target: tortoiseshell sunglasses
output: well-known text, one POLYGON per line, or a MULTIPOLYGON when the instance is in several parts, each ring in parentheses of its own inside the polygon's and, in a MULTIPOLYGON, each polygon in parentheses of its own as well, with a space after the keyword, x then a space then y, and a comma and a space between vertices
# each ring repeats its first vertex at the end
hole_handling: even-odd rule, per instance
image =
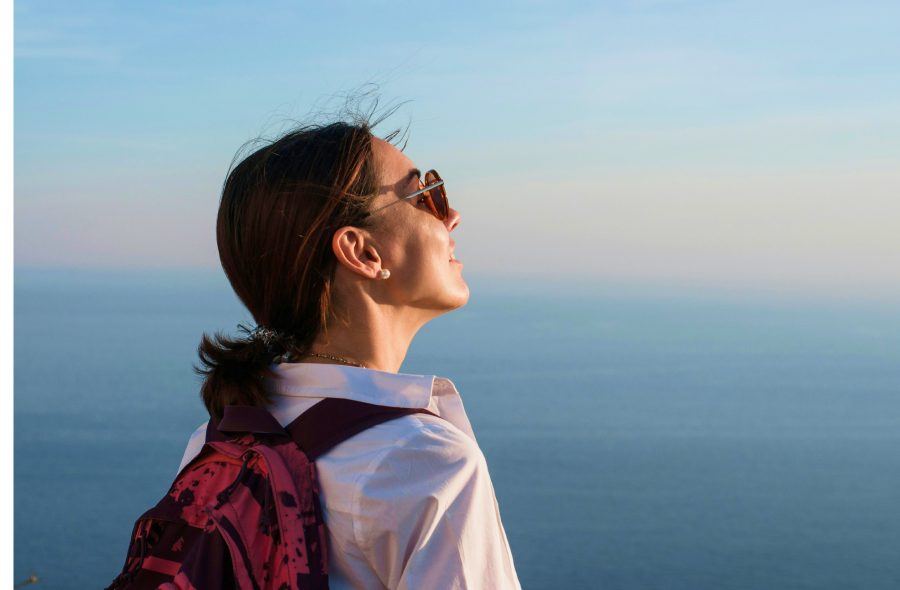
POLYGON ((369 212, 374 213, 408 199, 424 194, 426 199, 426 203, 430 210, 439 220, 444 221, 449 218, 449 205, 444 184, 444 182, 435 170, 431 170, 425 173, 423 188, 384 206, 369 212))

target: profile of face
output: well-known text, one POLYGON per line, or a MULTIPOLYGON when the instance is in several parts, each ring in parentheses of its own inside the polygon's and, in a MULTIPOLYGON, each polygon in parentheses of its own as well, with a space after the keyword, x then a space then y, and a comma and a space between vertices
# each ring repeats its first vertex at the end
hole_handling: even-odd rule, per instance
POLYGON ((367 230, 344 228, 335 234, 334 247, 340 261, 359 278, 366 277, 365 288, 377 302, 396 308, 422 312, 426 320, 465 305, 469 297, 469 289, 462 276, 463 264, 454 256, 455 242, 450 235, 460 222, 460 213, 450 208, 448 220, 441 221, 430 210, 423 195, 397 202, 423 187, 416 166, 409 158, 389 142, 373 137, 373 156, 380 178, 380 190, 371 207, 374 224, 367 230), (389 278, 381 280, 377 277, 383 268, 390 272, 389 278), (380 211, 374 210, 396 203, 380 211))

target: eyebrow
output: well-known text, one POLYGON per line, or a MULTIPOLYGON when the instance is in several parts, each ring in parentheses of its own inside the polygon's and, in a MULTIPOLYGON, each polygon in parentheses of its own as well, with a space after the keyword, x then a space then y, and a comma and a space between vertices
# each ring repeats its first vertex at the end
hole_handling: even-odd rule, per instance
POLYGON ((421 181, 421 171, 417 168, 413 168, 402 180, 397 182, 394 186, 395 188, 395 192, 397 192, 397 187, 405 187, 414 177, 418 177, 421 181))

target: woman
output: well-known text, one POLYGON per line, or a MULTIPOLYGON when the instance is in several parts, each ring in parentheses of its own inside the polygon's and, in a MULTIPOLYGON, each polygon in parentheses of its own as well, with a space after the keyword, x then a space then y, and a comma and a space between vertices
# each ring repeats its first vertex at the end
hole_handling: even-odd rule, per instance
MULTIPOLYGON (((372 427, 339 444, 316 461, 328 543, 330 588, 430 588, 520 588, 485 463, 454 385, 443 378, 397 374, 415 334, 428 320, 466 304, 469 294, 451 235, 461 217, 448 205, 440 177, 433 171, 423 175, 395 145, 373 136, 368 122, 305 126, 257 150, 233 168, 225 183, 218 216, 217 239, 222 265, 231 285, 260 327, 278 334, 264 342, 262 338, 203 337, 199 352, 205 377, 201 395, 212 417, 219 419, 226 404, 265 406, 284 426, 324 398, 344 398, 386 406, 426 408, 436 415, 413 414, 372 427)), ((182 468, 201 450, 205 436, 205 425, 192 436, 182 462, 182 468)))

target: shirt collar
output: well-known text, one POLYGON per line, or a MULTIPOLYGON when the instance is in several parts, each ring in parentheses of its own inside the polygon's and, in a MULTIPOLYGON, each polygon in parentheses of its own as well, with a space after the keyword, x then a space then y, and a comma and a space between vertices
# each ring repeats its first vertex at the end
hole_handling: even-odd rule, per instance
POLYGON ((296 397, 341 398, 386 406, 410 408, 427 408, 433 395, 439 396, 458 394, 450 380, 429 376, 384 372, 375 370, 341 365, 310 363, 281 363, 270 366, 278 377, 266 380, 267 390, 277 395, 296 397))

